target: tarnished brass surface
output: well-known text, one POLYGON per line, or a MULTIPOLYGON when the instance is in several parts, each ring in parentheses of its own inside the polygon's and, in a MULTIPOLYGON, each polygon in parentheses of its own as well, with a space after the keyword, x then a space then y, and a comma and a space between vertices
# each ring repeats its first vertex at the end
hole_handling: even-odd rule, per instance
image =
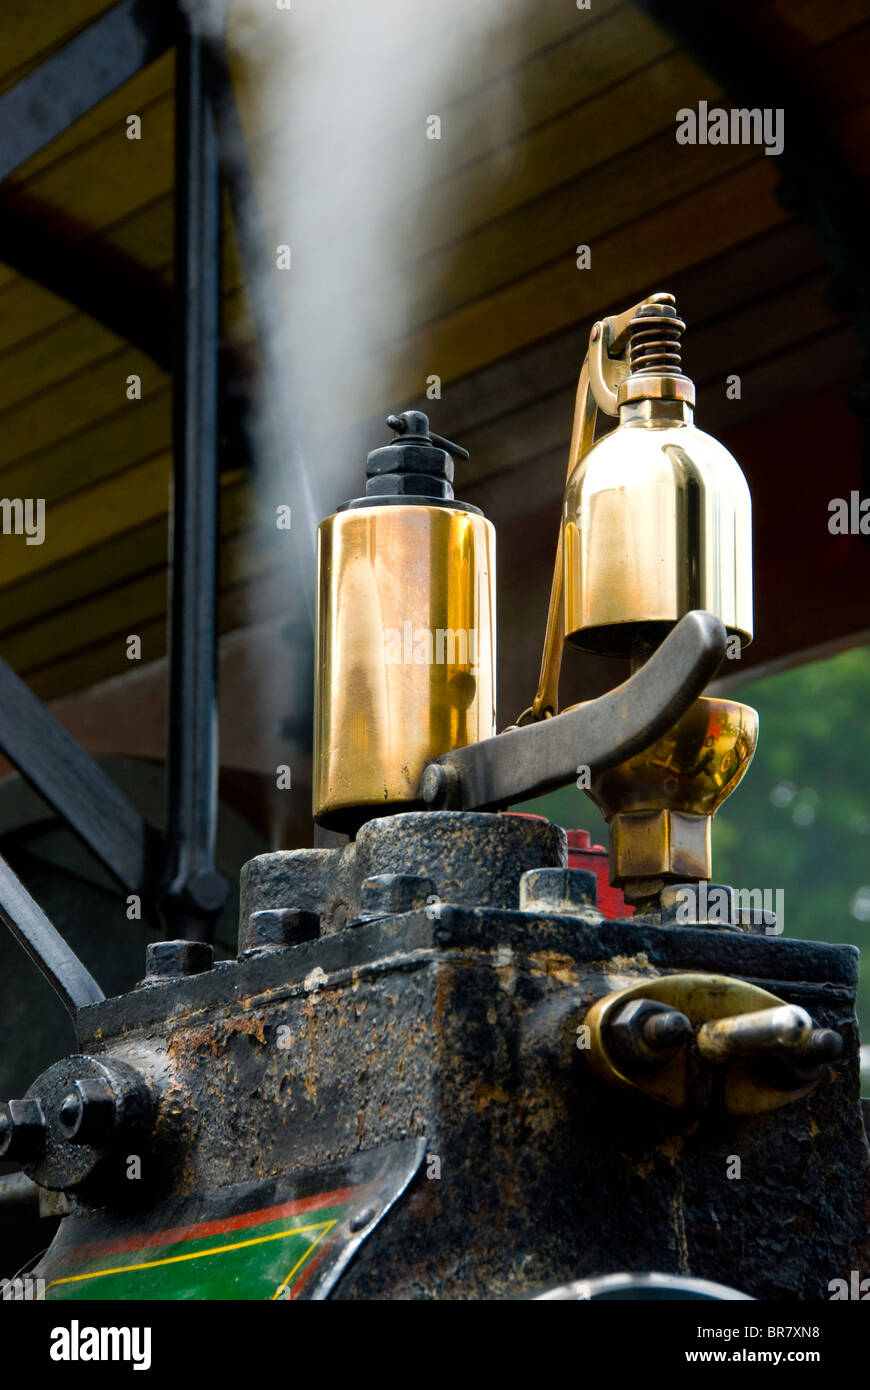
POLYGON ((668 880, 707 879, 711 878, 710 823, 713 815, 742 779, 755 751, 758 734, 758 712, 746 705, 720 698, 699 697, 670 731, 641 753, 593 777, 588 792, 610 824, 611 878, 615 884, 626 884, 633 880, 668 880))
POLYGON ((352 508, 327 518, 319 528, 319 575, 314 753, 314 814, 323 824, 351 831, 370 816, 414 805, 423 767, 443 752, 495 735, 495 535, 491 523, 481 516, 453 508, 414 504, 352 508))
POLYGON ((812 1031, 813 1022, 806 1010, 794 1005, 783 1005, 778 1008, 768 1008, 724 1019, 712 1020, 704 1024, 698 1033, 697 1040, 699 1050, 706 1060, 717 1063, 726 1062, 736 1057, 780 1048, 799 1047, 806 1043, 812 1031))
MULTIPOLYGON (((770 1049, 759 1047, 759 1055, 724 1056, 705 1076, 692 1075, 689 1045, 683 1047, 656 1069, 631 1072, 608 1045, 608 1028, 617 1013, 631 999, 651 999, 670 1006, 688 1018, 697 1032, 712 1021, 733 1020, 733 1025, 726 1033, 740 1032, 739 1017, 770 1010, 774 1023, 782 1016, 780 1010, 789 1008, 784 1001, 766 990, 742 980, 709 974, 678 974, 645 980, 607 995, 592 1006, 583 1022, 590 1028, 588 1058, 591 1065, 603 1079, 626 1090, 640 1092, 662 1104, 679 1110, 698 1100, 733 1114, 748 1114, 774 1110, 805 1095, 819 1082, 815 1080, 787 1091, 770 1083, 762 1065, 770 1049)), ((789 1038, 783 1034, 783 1046, 788 1048, 789 1038)))
MULTIPOLYGON (((591 446, 573 471, 566 490, 563 517, 565 639, 586 650, 607 655, 629 655, 637 639, 659 641, 682 614, 697 607, 714 613, 746 643, 752 634, 751 504, 747 484, 736 461, 720 443, 694 426, 692 409, 684 400, 659 398, 628 401, 621 406, 619 427, 591 446)), ((652 383, 632 376, 638 390, 649 391, 652 383)))

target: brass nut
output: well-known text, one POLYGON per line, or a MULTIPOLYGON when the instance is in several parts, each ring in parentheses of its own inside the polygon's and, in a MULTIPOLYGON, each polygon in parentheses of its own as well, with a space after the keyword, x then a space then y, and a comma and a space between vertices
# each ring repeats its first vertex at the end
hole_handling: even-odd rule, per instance
POLYGON ((654 375, 647 376, 631 375, 617 387, 617 401, 620 406, 632 401, 647 399, 683 401, 694 409, 696 397, 694 383, 688 378, 684 376, 654 375))
POLYGON ((617 812, 612 818, 610 829, 610 870, 612 883, 620 885, 637 878, 666 880, 709 879, 711 872, 711 816, 693 815, 670 810, 617 812))

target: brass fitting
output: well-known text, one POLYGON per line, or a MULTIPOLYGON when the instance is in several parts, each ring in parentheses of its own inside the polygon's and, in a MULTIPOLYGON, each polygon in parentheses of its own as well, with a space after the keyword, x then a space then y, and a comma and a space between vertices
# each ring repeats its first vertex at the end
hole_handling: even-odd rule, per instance
POLYGON ((720 698, 700 697, 668 733, 638 755, 593 777, 589 792, 610 826, 610 880, 621 887, 627 900, 642 907, 657 896, 666 883, 711 878, 711 823, 713 815, 742 779, 754 754, 758 735, 758 714, 752 707, 720 698))

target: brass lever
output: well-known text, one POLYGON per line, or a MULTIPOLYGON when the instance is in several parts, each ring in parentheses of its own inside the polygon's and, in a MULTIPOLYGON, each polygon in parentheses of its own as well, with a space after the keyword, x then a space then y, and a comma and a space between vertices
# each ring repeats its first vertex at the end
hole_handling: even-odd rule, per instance
MULTIPOLYGON (((566 484, 578 463, 595 441, 601 414, 616 417, 618 413, 617 388, 629 375, 627 352, 632 322, 640 309, 662 303, 674 304, 674 295, 658 291, 621 313, 598 321, 593 326, 577 385, 566 484)), ((520 715, 516 722, 521 727, 555 715, 558 711, 558 688, 564 642, 563 579, 563 539, 560 525, 553 573, 538 686, 532 705, 520 715)))

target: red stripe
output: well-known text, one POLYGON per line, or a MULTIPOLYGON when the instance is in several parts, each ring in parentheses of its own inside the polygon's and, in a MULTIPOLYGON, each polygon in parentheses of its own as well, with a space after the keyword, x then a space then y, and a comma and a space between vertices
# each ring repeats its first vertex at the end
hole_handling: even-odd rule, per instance
POLYGON ((328 1252, 332 1242, 329 1233, 310 1261, 304 1268, 299 1278, 290 1287, 290 1301, 295 1300, 299 1295, 300 1290, 328 1252))
POLYGON ((242 1230, 291 1216, 305 1213, 348 1201, 359 1188, 348 1187, 254 1212, 153 1233, 136 1235, 119 1242, 110 1240, 81 1244, 57 1253, 59 1257, 66 1265, 72 1260, 81 1261, 100 1258, 104 1255, 127 1252, 242 1230))

